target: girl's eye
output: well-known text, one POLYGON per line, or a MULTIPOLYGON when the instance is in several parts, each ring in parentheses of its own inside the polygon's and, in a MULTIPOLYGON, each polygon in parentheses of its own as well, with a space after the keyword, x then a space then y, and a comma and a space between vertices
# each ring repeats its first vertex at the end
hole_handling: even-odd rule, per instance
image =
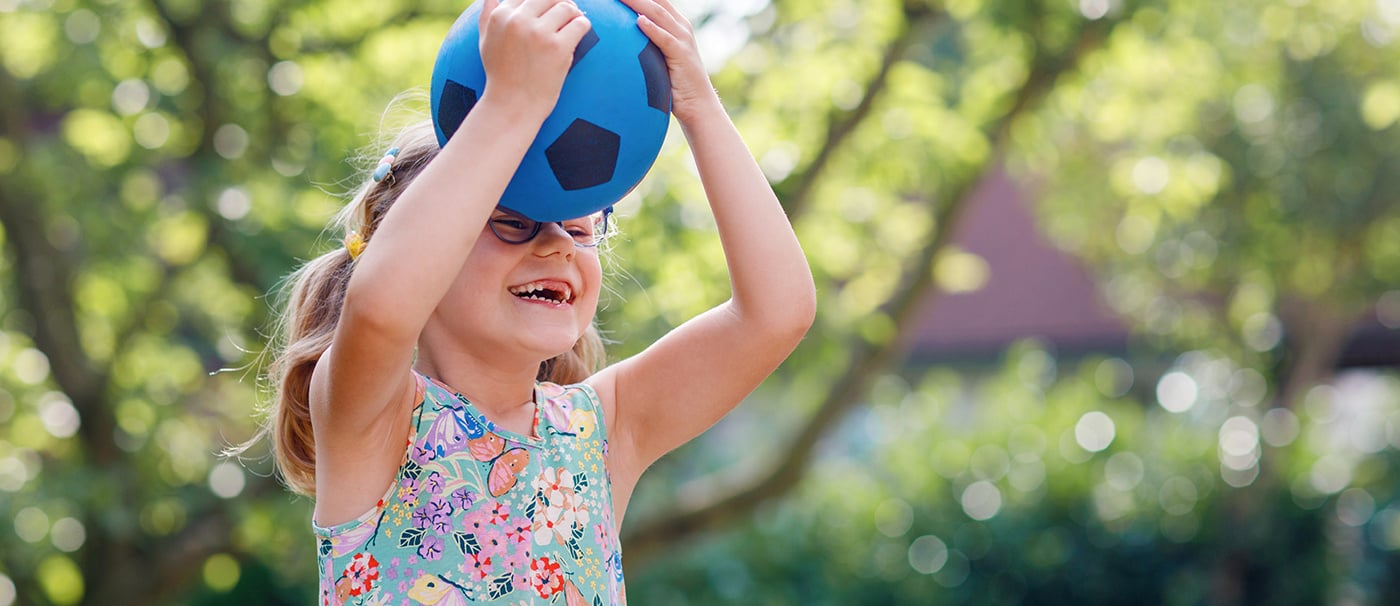
POLYGON ((528 228, 524 220, 508 217, 500 217, 492 220, 496 225, 514 230, 527 230, 528 228))

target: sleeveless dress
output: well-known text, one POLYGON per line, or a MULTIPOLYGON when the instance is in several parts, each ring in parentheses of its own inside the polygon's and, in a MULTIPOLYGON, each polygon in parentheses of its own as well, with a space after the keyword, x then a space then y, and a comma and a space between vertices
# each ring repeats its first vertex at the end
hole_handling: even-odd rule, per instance
POLYGON ((589 385, 536 384, 536 408, 531 437, 504 430, 486 419, 466 398, 435 381, 417 374, 418 395, 404 459, 390 487, 374 508, 354 520, 327 528, 312 523, 319 549, 321 605, 373 605, 556 604, 560 606, 625 605, 620 545, 613 519, 612 486, 606 469, 607 439, 599 398, 589 385))

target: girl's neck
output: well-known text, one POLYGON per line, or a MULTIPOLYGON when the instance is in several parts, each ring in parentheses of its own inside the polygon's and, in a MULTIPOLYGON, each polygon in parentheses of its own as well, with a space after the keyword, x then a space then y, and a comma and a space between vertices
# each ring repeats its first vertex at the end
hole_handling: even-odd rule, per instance
POLYGON ((524 435, 529 435, 534 413, 534 386, 538 367, 509 369, 466 357, 453 357, 450 361, 435 357, 421 349, 414 365, 415 370, 444 384, 464 396, 485 416, 498 425, 524 435))

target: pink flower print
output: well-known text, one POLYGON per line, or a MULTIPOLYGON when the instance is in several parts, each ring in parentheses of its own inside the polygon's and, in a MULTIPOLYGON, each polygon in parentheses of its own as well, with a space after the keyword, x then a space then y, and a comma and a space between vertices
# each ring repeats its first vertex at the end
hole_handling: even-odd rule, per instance
POLYGON ((477 534, 489 527, 491 518, 491 512, 483 510, 476 510, 464 515, 462 531, 468 534, 477 534))
POLYGON ((528 565, 531 555, 528 547, 521 547, 514 550, 508 550, 505 554, 503 562, 507 569, 524 572, 528 565))
POLYGON ((610 534, 605 524, 601 523, 594 526, 595 533, 594 537, 596 544, 601 545, 605 552, 609 551, 610 543, 610 534))
POLYGON ((379 579, 379 564, 373 556, 365 553, 357 553, 353 557, 342 576, 348 580, 348 596, 359 596, 372 590, 374 582, 379 579))
POLYGON ((513 587, 515 591, 528 591, 532 589, 531 578, 528 572, 523 571, 524 565, 523 563, 518 567, 523 570, 521 573, 515 575, 512 580, 513 587))
POLYGON ((502 525, 508 520, 510 512, 509 506, 502 502, 496 501, 492 507, 489 521, 493 525, 502 525))
POLYGON ((563 576, 560 572, 560 565, 546 557, 542 557, 531 561, 530 567, 531 579, 531 585, 541 598, 548 599, 563 589, 563 576))
POLYGON ((530 520, 522 517, 518 517, 512 519, 507 525, 506 532, 506 536, 509 543, 517 545, 528 543, 531 538, 532 529, 530 520))
POLYGON ((429 561, 435 561, 441 558, 443 554, 444 542, 441 538, 435 535, 426 535, 423 539, 418 551, 418 555, 429 561))
POLYGON ((461 567, 462 571, 468 574, 474 579, 479 581, 484 580, 494 575, 493 565, 491 556, 483 551, 475 554, 469 554, 466 560, 461 567))
POLYGON ((476 539, 481 547, 481 553, 488 554, 492 556, 500 556, 507 553, 510 546, 503 532, 494 528, 490 528, 478 534, 476 539))

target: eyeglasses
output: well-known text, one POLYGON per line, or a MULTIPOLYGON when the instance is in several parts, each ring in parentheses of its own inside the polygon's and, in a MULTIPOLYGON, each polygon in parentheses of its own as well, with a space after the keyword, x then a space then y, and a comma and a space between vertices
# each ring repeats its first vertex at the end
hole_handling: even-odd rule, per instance
MULTIPOLYGON (((525 217, 513 211, 498 207, 488 222, 488 226, 498 239, 509 244, 521 244, 531 241, 540 233, 543 223, 525 217)), ((613 210, 611 206, 601 211, 582 217, 553 223, 560 225, 573 241, 576 247, 589 248, 595 247, 606 238, 609 220, 613 210)))

